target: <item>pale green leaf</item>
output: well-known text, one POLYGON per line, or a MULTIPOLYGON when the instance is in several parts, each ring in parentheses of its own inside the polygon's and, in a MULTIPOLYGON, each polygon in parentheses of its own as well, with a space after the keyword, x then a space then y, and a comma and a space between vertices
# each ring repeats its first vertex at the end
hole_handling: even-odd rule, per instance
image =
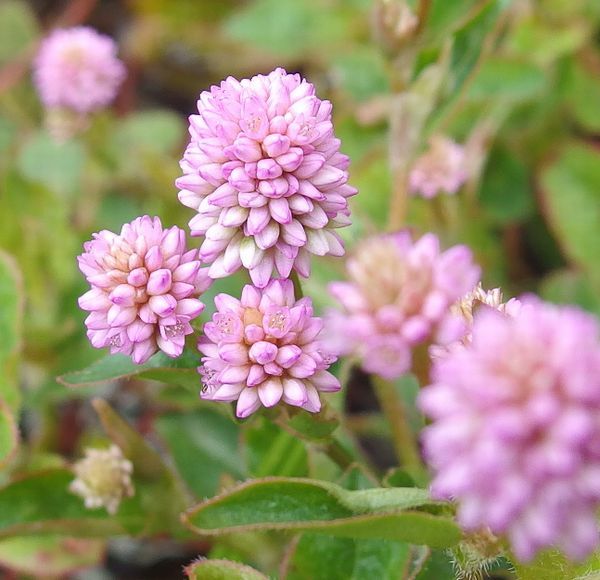
POLYGON ((268 580, 267 576, 254 569, 249 566, 228 560, 218 559, 200 559, 185 567, 185 571, 186 575, 189 580, 268 580))
POLYGON ((244 479, 246 475, 245 465, 239 453, 239 426, 226 417, 211 409, 202 409, 193 413, 167 414, 160 417, 156 424, 157 431, 165 441, 179 473, 190 489, 198 497, 206 497, 215 495, 221 478, 225 473, 235 480, 244 479), (190 461, 191 456, 194 460, 190 461))
POLYGON ((566 146, 552 163, 542 171, 541 178, 542 192, 546 217, 566 257, 573 263, 587 270, 595 284, 600 280, 600 262, 597 258, 600 254, 600 201, 600 153, 594 148, 578 144, 571 144, 566 146))
MULTIPOLYGON (((67 373, 57 378, 60 383, 66 386, 73 387, 103 382, 138 375, 143 375, 156 380, 188 386, 192 383, 193 375, 197 375, 195 368, 199 365, 200 355, 190 350, 185 350, 181 357, 174 359, 161 352, 154 355, 145 364, 137 365, 127 356, 119 354, 105 356, 84 369, 67 373)), ((196 378, 197 386, 199 387, 198 379, 196 378)))
POLYGON ((3 0, 0 4, 0 64, 4 64, 13 58, 18 56, 22 56, 25 50, 32 47, 33 42, 38 34, 38 27, 35 16, 31 8, 27 2, 16 0, 3 0))
POLYGON ((98 565, 104 557, 105 541, 101 540, 53 535, 45 536, 19 536, 0 540, 0 564, 18 573, 30 575, 37 578, 46 577, 62 577, 83 568, 98 565))
POLYGON ((48 133, 41 131, 31 135, 24 145, 18 156, 17 165, 23 176, 33 182, 41 183, 62 197, 70 198, 81 186, 81 179, 86 159, 86 152, 79 142, 72 140, 62 143, 55 142, 48 133))
POLYGON ((302 479, 268 478, 244 483, 234 489, 200 504, 184 514, 184 523, 201 535, 211 535, 241 531, 275 529, 312 532, 347 538, 393 540, 429 545, 433 547, 448 547, 457 543, 462 536, 456 524, 450 519, 414 509, 432 505, 425 491, 412 488, 374 489, 370 490, 348 491, 327 482, 302 479))

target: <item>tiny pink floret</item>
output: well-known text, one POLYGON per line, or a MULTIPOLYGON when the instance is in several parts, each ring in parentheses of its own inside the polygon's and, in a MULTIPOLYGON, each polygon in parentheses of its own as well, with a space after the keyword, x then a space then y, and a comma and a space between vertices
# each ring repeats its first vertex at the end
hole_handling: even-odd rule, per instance
POLYGON ((120 353, 130 356, 136 364, 142 364, 160 349, 172 358, 180 356, 184 348, 185 336, 193 332, 190 322, 202 312, 204 304, 196 297, 208 288, 211 282, 206 270, 201 268, 197 250, 186 250, 185 232, 176 226, 164 230, 158 217, 143 216, 123 226, 119 235, 105 230, 93 235, 94 239, 84 244, 84 253, 78 257, 79 267, 92 288, 79 298, 79 306, 90 313, 86 319, 87 335, 95 348, 109 347, 111 353, 120 353))
POLYGON ((42 102, 46 108, 71 110, 81 114, 85 114, 107 107, 113 100, 126 75, 125 65, 117 58, 117 45, 110 37, 103 35, 88 27, 75 27, 68 29, 57 29, 43 40, 34 62, 34 81, 42 102))
POLYGON ((287 278, 293 269, 306 278, 310 272, 310 254, 342 256, 345 249, 335 229, 350 224, 348 198, 357 192, 347 183, 349 158, 339 152, 340 142, 334 135, 331 118, 332 104, 316 96, 314 86, 297 74, 288 74, 279 67, 267 76, 261 75, 239 81, 231 77, 201 94, 198 103, 198 114, 190 117, 191 140, 180 163, 184 174, 177 181, 180 202, 198 212, 189 223, 192 236, 206 236, 200 248, 200 257, 211 266, 208 274, 214 278, 226 277, 242 267, 248 269, 255 287, 265 287, 271 278, 287 278))
POLYGON ((272 280, 263 290, 250 285, 245 286, 240 300, 222 293, 215 297, 216 312, 211 321, 204 325, 204 335, 197 346, 204 356, 199 370, 203 385, 201 395, 203 399, 218 401, 237 401, 236 415, 244 419, 262 406, 271 407, 281 402, 313 412, 321 410, 320 392, 332 392, 340 390, 340 382, 327 369, 336 359, 324 349, 319 337, 323 324, 321 319, 314 316, 310 298, 295 300, 293 284, 290 280, 272 280))
POLYGON ((431 491, 436 498, 458 501, 458 520, 467 531, 489 527, 494 534, 506 534, 517 558, 530 561, 538 551, 551 547, 561 549, 571 559, 582 560, 598 547, 597 510, 600 504, 600 341, 598 320, 576 308, 551 305, 526 296, 517 315, 509 316, 488 307, 475 313, 471 343, 433 361, 432 384, 421 391, 418 405, 433 421, 423 434, 424 454, 435 475, 431 491))

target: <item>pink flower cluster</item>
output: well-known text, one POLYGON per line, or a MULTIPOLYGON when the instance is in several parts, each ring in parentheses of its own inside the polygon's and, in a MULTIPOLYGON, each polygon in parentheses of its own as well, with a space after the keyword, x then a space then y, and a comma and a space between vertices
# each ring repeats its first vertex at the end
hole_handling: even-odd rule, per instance
POLYGON ((201 269, 196 250, 186 251, 185 231, 175 227, 163 231, 160 219, 143 216, 123 226, 119 235, 105 230, 93 235, 94 239, 84 245, 85 252, 78 257, 79 267, 92 288, 78 299, 80 307, 90 313, 86 319, 88 337, 95 348, 110 347, 111 353, 129 354, 136 364, 141 364, 159 349, 174 358, 182 354, 186 335, 192 332, 190 322, 202 312, 204 304, 196 297, 210 285, 206 270, 201 269))
POLYGON ((456 193, 468 178, 465 149, 450 139, 436 135, 430 141, 430 148, 415 161, 409 177, 410 191, 414 194, 419 194, 423 197, 429 199, 434 197, 442 191, 451 194, 456 193))
POLYGON ((68 109, 83 115, 107 106, 115 97, 118 89, 126 74, 124 64, 116 57, 117 47, 112 39, 88 27, 77 27, 68 29, 58 29, 53 32, 42 42, 34 63, 34 81, 44 106, 51 109, 68 109))
POLYGON ((193 236, 206 236, 199 251, 202 260, 212 264, 208 273, 214 278, 226 277, 243 266, 248 270, 256 287, 265 287, 271 277, 288 278, 293 267, 303 277, 310 273, 310 254, 341 256, 345 252, 341 241, 334 229, 350 224, 347 198, 357 193, 355 189, 347 184, 349 159, 339 152, 340 142, 334 135, 331 119, 331 102, 317 99, 314 86, 296 74, 288 74, 279 67, 267 76, 261 75, 239 81, 231 77, 201 94, 198 103, 199 114, 190 116, 191 140, 180 163, 185 175, 177 180, 181 202, 199 213, 189 223, 193 236))
POLYGON ((318 338, 323 326, 322 320, 313 316, 313 309, 309 297, 295 301, 293 283, 289 280, 273 280, 262 290, 250 285, 245 286, 240 300, 225 294, 218 294, 215 299, 217 310, 211 321, 205 324, 203 337, 198 346, 203 355, 200 371, 203 381, 202 398, 217 401, 237 401, 237 417, 246 417, 262 406, 271 407, 282 400, 290 405, 301 407, 311 412, 318 412, 321 407, 319 392, 332 392, 341 389, 338 379, 326 370, 335 359, 326 351, 318 338))
POLYGON ((344 310, 329 310, 326 320, 326 338, 328 347, 337 354, 354 355, 360 359, 364 370, 392 380, 410 370, 412 347, 430 340, 449 312, 450 306, 474 287, 479 278, 480 270, 473 262, 470 250, 464 246, 455 246, 441 253, 438 238, 431 233, 414 242, 409 232, 403 231, 396 234, 371 238, 359 244, 353 257, 347 261, 347 269, 350 281, 332 283, 329 288, 331 294, 342 306, 344 310))
POLYGON ((507 534, 515 554, 520 560, 529 560, 541 549, 551 546, 561 548, 571 559, 582 559, 598 546, 597 508, 600 502, 600 328, 595 318, 576 308, 550 305, 533 298, 525 298, 519 314, 512 318, 489 308, 476 312, 470 346, 452 351, 445 357, 434 361, 431 384, 420 393, 419 406, 434 421, 423 433, 424 453, 435 474, 431 490, 435 497, 456 500, 459 504, 458 519, 466 529, 475 530, 487 526, 496 534, 507 534))

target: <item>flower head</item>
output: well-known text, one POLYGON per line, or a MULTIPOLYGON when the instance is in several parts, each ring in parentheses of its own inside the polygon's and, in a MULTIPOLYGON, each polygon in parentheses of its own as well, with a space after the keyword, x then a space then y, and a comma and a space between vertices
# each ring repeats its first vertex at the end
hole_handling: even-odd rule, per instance
POLYGON ((582 559, 599 545, 595 510, 600 502, 600 342, 598 321, 577 308, 553 306, 531 297, 524 299, 518 316, 510 317, 491 309, 482 309, 475 314, 471 344, 434 361, 431 385, 422 390, 419 399, 420 408, 434 421, 423 433, 424 454, 435 474, 431 490, 435 497, 456 500, 459 504, 458 519, 466 529, 475 530, 488 526, 494 534, 507 534, 517 558, 529 561, 539 549, 551 546, 559 547, 572 559, 582 559))
POLYGON ((112 515, 116 514, 122 499, 134 496, 134 488, 131 478, 133 467, 132 463, 124 457, 120 448, 112 444, 109 449, 97 449, 89 448, 85 450, 85 457, 77 462, 73 468, 77 478, 70 483, 69 490, 85 499, 85 506, 90 509, 105 507, 108 513, 112 515))
POLYGON ((471 333, 475 312, 482 308, 488 308, 493 309, 507 316, 516 316, 520 312, 521 302, 514 297, 504 303, 502 290, 498 288, 485 291, 480 282, 475 288, 464 296, 450 308, 450 315, 444 319, 436 336, 436 343, 429 348, 429 355, 434 358, 446 355, 449 350, 461 347, 470 343, 472 337, 471 333))
POLYGON ((347 183, 349 158, 339 152, 340 141, 334 136, 331 118, 332 103, 317 98, 314 86, 296 74, 288 74, 279 67, 267 76, 260 75, 239 81, 231 77, 201 94, 198 103, 199 114, 190 116, 191 140, 180 163, 185 175, 177 180, 181 203, 199 212, 190 222, 192 236, 206 236, 200 249, 201 259, 212 263, 209 273, 212 278, 226 277, 243 266, 248 270, 256 287, 265 287, 271 277, 288 278, 293 267, 303 277, 310 273, 310 254, 342 256, 344 252, 342 242, 333 229, 350 224, 347 198, 357 192, 347 183))
POLYGON ((129 354, 136 364, 141 364, 159 349, 174 358, 182 354, 186 335, 192 333, 190 322, 202 312, 204 304, 195 297, 205 290, 211 282, 197 257, 197 250, 186 251, 185 232, 176 226, 163 231, 160 219, 143 216, 123 226, 119 235, 105 230, 93 235, 94 239, 84 245, 85 252, 78 257, 79 266, 92 288, 79 298, 79 306, 90 313, 86 320, 89 340, 95 348, 110 347, 111 353, 129 354))
POLYGON ((329 291, 342 305, 344 311, 330 310, 327 316, 326 345, 337 354, 353 354, 361 358, 363 370, 391 379, 396 378, 409 370, 411 365, 411 348, 432 339, 443 319, 448 315, 450 306, 474 286, 479 277, 479 268, 473 263, 470 250, 464 246, 455 246, 444 252, 440 251, 438 237, 428 233, 414 243, 408 231, 377 237, 366 240, 359 245, 353 257, 348 260, 347 269, 350 281, 331 283, 329 291))
POLYGON ((451 140, 440 136, 435 136, 430 141, 430 149, 418 158, 415 162, 409 176, 410 190, 413 194, 419 194, 425 198, 433 198, 441 191, 451 194, 456 193, 467 179, 466 158, 464 148, 451 140))
POLYGON ((42 42, 34 63, 34 81, 44 106, 50 109, 67 109, 83 115, 107 106, 114 98, 126 74, 124 65, 116 56, 117 46, 111 38, 101 34, 88 27, 77 27, 68 29, 56 29, 42 42))
POLYGON ((237 417, 247 417, 261 406, 272 407, 282 400, 290 405, 301 407, 311 412, 318 412, 321 407, 319 392, 332 392, 340 389, 339 380, 326 370, 335 358, 325 351, 318 337, 322 329, 322 319, 313 316, 312 302, 308 297, 295 301, 293 285, 290 280, 272 280, 263 291, 251 285, 244 286, 240 301, 226 294, 218 294, 215 299, 217 310, 211 322, 205 324, 203 337, 197 346, 203 355, 200 371, 203 385, 201 396, 205 399, 220 401, 237 401, 237 417))

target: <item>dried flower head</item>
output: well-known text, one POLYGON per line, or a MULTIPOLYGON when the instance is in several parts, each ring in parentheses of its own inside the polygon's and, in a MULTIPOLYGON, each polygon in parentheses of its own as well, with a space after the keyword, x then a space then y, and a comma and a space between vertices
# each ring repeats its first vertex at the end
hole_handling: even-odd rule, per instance
POLYGON ((279 67, 267 76, 260 75, 239 81, 231 77, 201 94, 198 103, 199 114, 190 116, 191 140, 180 163, 185 175, 177 180, 181 203, 199 212, 189 223, 193 236, 205 236, 199 252, 203 260, 212 263, 209 273, 213 279, 228 276, 243 266, 248 270, 256 287, 265 287, 271 277, 288 278, 293 267, 303 277, 310 273, 310 254, 342 256, 344 252, 343 244, 334 229, 350 224, 347 198, 357 192, 347 184, 349 159, 339 152, 340 141, 334 136, 331 118, 332 103, 318 99, 313 86, 297 74, 288 74, 279 67))
POLYGON ((466 164, 466 157, 464 148, 450 139, 440 136, 434 136, 430 141, 430 148, 416 160, 410 173, 409 179, 410 191, 425 198, 432 198, 442 191, 451 194, 456 193, 464 183, 468 176, 466 164))
POLYGON ((116 95, 118 89, 126 74, 124 65, 117 57, 117 46, 111 38, 101 34, 88 27, 76 27, 68 29, 57 29, 42 41, 34 63, 34 81, 44 106, 49 109, 65 109, 82 114, 86 114, 109 105, 116 95))
POLYGON ((378 0, 374 3, 373 10, 373 25, 375 36, 384 46, 390 53, 396 53, 401 49, 402 45, 410 41, 418 29, 419 20, 409 4, 405 1, 393 0, 378 0))
POLYGON ((84 499, 85 505, 88 509, 105 508, 110 515, 116 514, 122 500, 134 496, 134 488, 131 478, 133 471, 133 464, 124 457, 120 448, 112 444, 109 449, 100 449, 86 448, 84 458, 75 463, 73 468, 77 478, 71 482, 69 489, 84 499))
POLYGON ((503 293, 499 287, 488 291, 484 290, 480 282, 472 291, 468 293, 450 308, 451 315, 445 318, 436 336, 437 344, 432 345, 429 350, 430 356, 434 358, 446 355, 449 350, 469 344, 471 340, 471 331, 475 312, 482 308, 491 308, 507 316, 517 316, 520 310, 521 302, 514 297, 504 303, 503 293))
POLYGON ((197 297, 211 282, 197 257, 197 250, 186 251, 185 232, 176 226, 163 231, 159 217, 142 216, 123 226, 120 235, 104 230, 94 235, 94 239, 84 245, 85 252, 78 257, 79 266, 92 288, 79 298, 79 306, 90 313, 86 319, 88 337, 95 348, 110 347, 111 353, 129 354, 136 364, 141 364, 159 349, 171 357, 181 356, 186 336, 193 332, 190 322, 202 312, 204 305, 197 297))
POLYGON ((519 314, 511 317, 489 308, 478 311, 474 318, 471 344, 433 362, 432 384, 421 391, 418 405, 434 421, 423 433, 424 454, 435 473, 431 493, 436 497, 458 501, 458 519, 465 529, 474 531, 487 526, 495 534, 506 534, 517 557, 528 561, 541 549, 552 546, 560 548, 572 559, 584 558, 599 545, 596 513, 600 498, 600 351, 599 325, 595 318, 574 307, 558 307, 528 296, 524 299, 519 314))
POLYGON ((313 316, 312 302, 308 297, 295 301, 293 285, 290 280, 273 280, 262 290, 250 285, 245 286, 240 301, 226 294, 218 294, 215 299, 217 310, 211 321, 205 324, 203 337, 197 346, 204 356, 199 370, 202 377, 202 398, 217 401, 237 401, 237 417, 247 417, 261 406, 272 407, 282 400, 290 405, 301 407, 311 412, 318 412, 321 407, 319 392, 332 392, 340 389, 339 380, 326 370, 335 360, 323 347, 319 338, 323 324, 321 319, 313 316))
POLYGON ((438 237, 428 233, 414 243, 408 231, 376 237, 361 242, 346 265, 350 281, 332 283, 329 288, 331 294, 339 301, 344 310, 329 310, 326 320, 327 331, 324 338, 329 349, 339 354, 353 354, 360 359, 364 370, 391 379, 396 378, 409 370, 411 365, 411 347, 431 340, 454 302, 474 286, 479 276, 479 268, 473 263, 471 251, 466 246, 455 246, 444 252, 440 251, 438 237))

